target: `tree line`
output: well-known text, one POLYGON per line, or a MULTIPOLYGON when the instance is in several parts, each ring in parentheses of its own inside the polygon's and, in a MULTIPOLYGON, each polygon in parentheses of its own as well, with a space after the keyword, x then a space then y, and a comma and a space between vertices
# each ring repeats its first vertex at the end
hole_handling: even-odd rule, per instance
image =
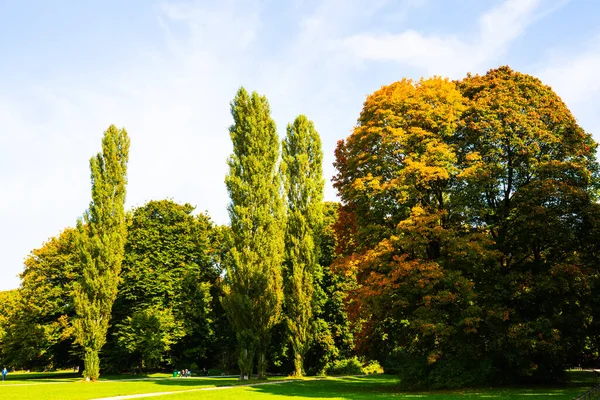
POLYGON ((322 152, 320 138, 312 122, 301 114, 289 125, 281 143, 266 97, 240 89, 231 104, 233 123, 229 129, 233 150, 225 183, 231 199, 228 208, 231 224, 217 227, 206 214, 194 214, 194 207, 168 200, 152 201, 127 213, 124 207, 129 140, 126 131, 112 126, 104 133, 101 153, 91 159, 92 203, 75 228, 68 228, 27 256, 20 289, 0 293, 0 358, 19 368, 59 368, 84 362, 84 377, 96 380, 100 372, 210 366, 239 371, 241 379, 264 378, 268 370, 301 376, 334 370, 336 363, 354 356, 380 361, 386 371, 399 374, 404 387, 451 387, 561 378, 565 365, 598 357, 598 262, 600 254, 600 172, 596 156, 597 143, 578 124, 560 97, 536 78, 501 66, 483 75, 469 75, 458 82, 436 77, 415 82, 405 78, 368 95, 352 135, 339 142, 334 156, 337 175, 332 179, 342 204, 323 202, 322 152))

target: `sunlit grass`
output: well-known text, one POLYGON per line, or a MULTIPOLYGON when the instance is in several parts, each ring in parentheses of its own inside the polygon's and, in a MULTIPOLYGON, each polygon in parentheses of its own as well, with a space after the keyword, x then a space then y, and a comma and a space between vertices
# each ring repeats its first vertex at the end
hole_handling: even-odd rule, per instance
POLYGON ((372 400, 393 398, 420 399, 437 399, 441 400, 466 398, 475 399, 570 399, 586 390, 598 382, 594 373, 583 371, 569 371, 570 382, 561 385, 512 387, 508 388, 481 388, 449 391, 409 392, 400 390, 398 377, 390 375, 376 375, 360 377, 334 377, 322 379, 309 378, 305 379, 272 378, 267 382, 250 381, 242 382, 230 377, 208 377, 174 378, 168 374, 104 376, 98 383, 83 382, 76 374, 53 373, 43 374, 10 374, 8 380, 0 383, 0 399, 35 399, 62 400, 93 399, 134 394, 166 392, 180 392, 157 397, 164 400, 211 399, 240 399, 261 400, 292 399, 333 399, 372 400), (264 383, 258 386, 249 386, 221 389, 213 389, 225 386, 233 386, 248 383, 264 383), (288 382, 271 384, 282 379, 288 382))

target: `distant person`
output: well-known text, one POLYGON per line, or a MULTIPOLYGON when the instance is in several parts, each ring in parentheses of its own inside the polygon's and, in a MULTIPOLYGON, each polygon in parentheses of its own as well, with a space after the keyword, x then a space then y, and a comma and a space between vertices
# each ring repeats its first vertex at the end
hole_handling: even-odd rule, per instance
POLYGON ((202 371, 204 375, 204 376, 208 376, 208 372, 204 366, 202 371))
POLYGON ((6 376, 8 372, 6 368, 5 367, 2 371, 2 381, 5 381, 6 376))

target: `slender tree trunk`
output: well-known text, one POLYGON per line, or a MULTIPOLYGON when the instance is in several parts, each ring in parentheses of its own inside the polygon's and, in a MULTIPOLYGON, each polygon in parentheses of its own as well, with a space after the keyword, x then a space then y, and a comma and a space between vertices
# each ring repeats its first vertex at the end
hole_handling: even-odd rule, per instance
POLYGON ((99 355, 97 350, 90 349, 86 349, 84 357, 84 362, 85 366, 84 377, 88 378, 91 380, 97 380, 99 376, 99 355))
POLYGON ((295 367, 294 376, 297 377, 302 377, 303 375, 303 358, 304 358, 302 354, 298 352, 295 356, 294 363, 294 369, 295 367))
POLYGON ((238 362, 240 369, 240 380, 246 380, 250 379, 252 375, 254 354, 255 352, 253 346, 246 343, 240 346, 240 352, 238 362))
POLYGON ((258 353, 257 370, 257 379, 262 380, 262 379, 266 379, 267 359, 266 354, 266 348, 265 348, 261 346, 258 353))

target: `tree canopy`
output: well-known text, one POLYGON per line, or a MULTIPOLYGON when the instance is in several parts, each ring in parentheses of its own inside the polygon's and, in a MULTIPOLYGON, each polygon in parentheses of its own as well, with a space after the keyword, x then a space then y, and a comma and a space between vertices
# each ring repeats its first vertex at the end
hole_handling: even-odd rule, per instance
POLYGON ((294 356, 295 375, 299 377, 303 376, 303 361, 313 338, 313 296, 315 281, 315 274, 319 273, 318 253, 319 247, 317 242, 323 221, 323 189, 321 140, 311 121, 301 114, 295 119, 294 123, 287 126, 287 134, 283 142, 282 167, 286 201, 287 219, 285 241, 284 279, 286 300, 285 314, 294 356))
POLYGON ((580 128, 562 101, 537 79, 502 67, 483 76, 469 76, 458 83, 436 77, 416 82, 404 80, 382 88, 367 98, 356 129, 336 150, 336 166, 339 172, 333 180, 343 203, 339 228, 342 258, 336 266, 356 279, 358 286, 351 294, 351 318, 362 328, 360 349, 400 369, 406 385, 439 387, 534 377, 548 377, 562 371, 562 365, 579 352, 589 310, 591 269, 581 262, 579 238, 585 236, 586 212, 596 197, 598 170, 593 139, 580 128))
POLYGON ((79 234, 77 244, 81 266, 81 274, 75 285, 74 301, 77 318, 75 322, 77 343, 83 347, 85 367, 84 376, 95 381, 99 376, 100 368, 99 353, 105 342, 113 304, 116 297, 126 235, 126 230, 124 206, 125 201, 130 140, 125 129, 119 129, 112 125, 104 133, 102 141, 102 151, 90 160, 92 191, 92 199, 89 209, 78 223, 79 234))
POLYGON ((91 159, 92 202, 75 229, 67 228, 27 256, 20 289, 0 293, 0 357, 10 367, 42 369, 73 366, 84 359, 84 376, 94 381, 102 371, 220 368, 232 372, 238 365, 241 379, 251 378, 256 364, 257 378, 264 379, 267 371, 289 374, 356 373, 377 360, 407 388, 442 388, 559 379, 566 365, 597 359, 600 353, 600 173, 596 144, 553 90, 534 77, 502 67, 455 81, 438 77, 414 81, 407 78, 383 87, 367 97, 353 132, 336 146, 334 184, 341 203, 323 202, 322 143, 311 121, 301 114, 287 128, 285 138, 280 142, 267 98, 240 88, 230 105, 233 123, 228 130, 233 146, 225 182, 230 198, 230 226, 216 226, 205 213, 194 214, 194 206, 169 200, 151 201, 126 213, 124 207, 129 145, 128 132, 111 125, 104 134, 101 153, 91 159))
POLYGON ((225 180, 231 200, 228 208, 230 217, 233 243, 227 258, 223 303, 236 334, 239 347, 239 363, 242 377, 246 379, 252 374, 254 356, 256 352, 259 378, 264 378, 267 365, 266 355, 272 328, 280 320, 283 297, 281 268, 284 249, 284 213, 278 164, 280 155, 279 141, 267 99, 254 92, 250 95, 244 88, 240 88, 231 104, 231 111, 234 121, 229 130, 233 145, 233 153, 228 160, 229 172, 225 180))

